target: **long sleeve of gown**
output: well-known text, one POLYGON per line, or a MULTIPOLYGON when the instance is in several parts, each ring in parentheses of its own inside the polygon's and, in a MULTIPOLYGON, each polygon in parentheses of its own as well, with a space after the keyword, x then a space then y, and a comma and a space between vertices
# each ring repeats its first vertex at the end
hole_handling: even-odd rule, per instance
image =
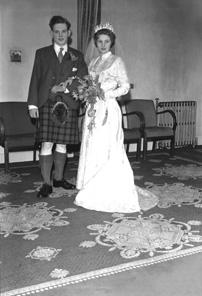
POLYGON ((117 83, 116 87, 112 89, 104 91, 107 98, 116 98, 121 96, 127 94, 130 88, 130 85, 128 79, 127 73, 123 60, 119 57, 118 56, 113 66, 113 73, 110 74, 115 78, 115 79, 117 83))

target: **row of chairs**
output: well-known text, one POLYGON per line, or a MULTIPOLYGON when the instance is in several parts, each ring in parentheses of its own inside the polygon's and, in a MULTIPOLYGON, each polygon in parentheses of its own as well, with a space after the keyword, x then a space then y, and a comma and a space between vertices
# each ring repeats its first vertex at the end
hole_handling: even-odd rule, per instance
MULTIPOLYGON (((175 115, 173 111, 168 110, 160 112, 156 112, 155 106, 153 100, 124 100, 119 102, 123 117, 124 143, 126 146, 126 153, 128 153, 130 144, 137 143, 137 149, 136 158, 139 159, 141 155, 141 142, 143 138, 143 159, 146 159, 147 155, 147 144, 149 141, 153 141, 153 149, 156 149, 156 141, 168 139, 171 140, 170 156, 174 155, 175 132, 177 124, 175 115), (173 117, 173 127, 161 127, 157 126, 157 117, 160 113, 164 113, 167 112, 173 117)), ((30 119, 27 108, 27 102, 0 102, 0 144, 4 149, 5 171, 7 174, 9 171, 9 152, 24 151, 33 151, 33 160, 36 161, 36 154, 40 147, 40 144, 38 140, 38 122, 30 119)))

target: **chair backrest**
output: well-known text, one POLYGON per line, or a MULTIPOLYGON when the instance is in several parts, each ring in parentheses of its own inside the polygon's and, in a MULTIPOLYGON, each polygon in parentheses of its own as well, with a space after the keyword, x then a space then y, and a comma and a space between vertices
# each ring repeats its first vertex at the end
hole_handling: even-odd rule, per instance
POLYGON ((15 101, 17 102, 1 102, 0 105, 0 117, 2 117, 4 121, 5 127, 5 134, 8 135, 18 135, 23 134, 34 133, 36 132, 36 128, 34 120, 31 119, 28 113, 28 109, 27 104, 26 102, 19 102, 15 101))
MULTIPOLYGON (((132 100, 124 100, 123 102, 125 107, 126 113, 128 113, 134 111, 140 111, 144 114, 145 120, 145 126, 147 127, 152 126, 156 126, 157 124, 157 118, 155 106, 153 100, 148 100, 134 99, 132 100)), ((137 117, 135 116, 128 116, 127 119, 127 123, 129 128, 135 127, 139 127, 139 121, 137 117)))

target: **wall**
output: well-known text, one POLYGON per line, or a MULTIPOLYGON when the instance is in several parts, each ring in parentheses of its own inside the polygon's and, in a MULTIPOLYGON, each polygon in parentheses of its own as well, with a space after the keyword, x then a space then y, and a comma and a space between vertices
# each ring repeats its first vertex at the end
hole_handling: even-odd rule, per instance
POLYGON ((125 61, 128 71, 130 82, 134 84, 134 89, 130 90, 132 99, 153 99, 157 97, 162 101, 197 100, 197 131, 198 143, 202 145, 202 0, 102 0, 102 21, 109 21, 115 26, 115 32, 119 38, 124 54, 125 61))
MULTIPOLYGON (((159 97, 161 101, 197 100, 197 135, 199 144, 202 144, 202 22, 202 0, 102 0, 102 21, 106 20, 112 23, 122 46, 129 77, 134 86, 130 93, 132 99, 140 98, 152 99, 159 97)), ((22 100, 26 102, 35 49, 50 44, 50 39, 48 23, 50 18, 53 14, 61 14, 67 17, 72 24, 73 38, 72 46, 76 47, 77 13, 77 0, 0 0, 0 15, 1 23, 0 36, 1 40, 0 51, 0 101, 22 100), (10 63, 9 52, 12 48, 22 50, 22 63, 10 63)), ((2 150, 0 150, 0 163, 3 162, 2 150)))

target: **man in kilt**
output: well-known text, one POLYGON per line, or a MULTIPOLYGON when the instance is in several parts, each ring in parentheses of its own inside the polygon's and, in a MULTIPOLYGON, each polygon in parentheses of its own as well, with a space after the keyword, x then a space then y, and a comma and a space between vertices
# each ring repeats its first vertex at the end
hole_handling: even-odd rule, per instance
POLYGON ((82 53, 77 50, 70 47, 68 43, 71 35, 70 24, 67 19, 60 16, 53 16, 50 21, 49 25, 51 29, 50 33, 53 41, 52 45, 36 50, 35 59, 29 89, 28 98, 27 102, 30 116, 33 118, 39 118, 39 140, 41 144, 39 159, 40 167, 43 180, 43 184, 37 195, 38 198, 44 198, 49 196, 53 191, 52 187, 61 187, 65 189, 73 189, 76 187, 64 179, 64 169, 66 161, 67 149, 68 144, 79 144, 78 119, 78 114, 79 102, 74 99, 71 95, 72 91, 77 89, 79 83, 77 78, 68 84, 64 83, 68 78, 76 76, 82 78, 89 73, 82 53), (53 182, 51 182, 51 172, 54 163, 54 175, 53 182))

